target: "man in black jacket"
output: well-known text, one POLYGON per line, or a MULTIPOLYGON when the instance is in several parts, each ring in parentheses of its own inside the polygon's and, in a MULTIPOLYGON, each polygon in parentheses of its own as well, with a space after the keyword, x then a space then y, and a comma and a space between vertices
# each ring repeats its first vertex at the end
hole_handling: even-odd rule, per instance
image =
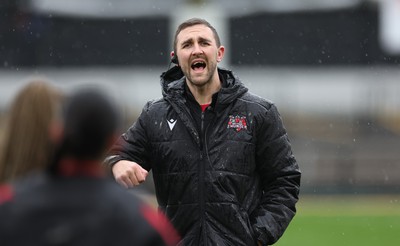
POLYGON ((176 65, 161 76, 163 98, 148 102, 134 125, 115 144, 107 161, 117 182, 126 187, 133 187, 144 181, 149 171, 152 170, 159 207, 164 211, 182 236, 181 245, 266 245, 275 243, 282 235, 296 212, 295 205, 298 199, 301 175, 296 161, 292 153, 291 146, 280 116, 274 104, 249 92, 236 76, 230 71, 218 68, 217 64, 223 59, 225 48, 221 45, 217 32, 207 21, 200 19, 190 19, 180 25, 175 33, 174 50, 171 54, 176 65))
POLYGON ((57 152, 46 173, 33 174, 11 184, 0 186, 0 246, 15 245, 80 245, 84 246, 93 245, 139 245, 143 246, 166 245, 176 245, 179 239, 175 230, 167 219, 139 199, 125 190, 105 175, 102 161, 106 150, 116 133, 118 119, 115 108, 103 94, 91 90, 84 90, 73 95, 67 102, 63 123, 61 127, 54 127, 51 135, 57 144, 57 152))

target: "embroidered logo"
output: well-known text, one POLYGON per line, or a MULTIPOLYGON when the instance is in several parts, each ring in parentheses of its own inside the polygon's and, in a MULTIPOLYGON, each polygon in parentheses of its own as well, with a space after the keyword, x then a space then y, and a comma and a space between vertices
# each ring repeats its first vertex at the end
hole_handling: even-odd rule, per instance
POLYGON ((174 120, 175 119, 170 119, 168 120, 167 121, 167 122, 171 131, 172 131, 177 121, 176 119, 174 120))
POLYGON ((238 132, 242 130, 243 129, 247 130, 247 126, 246 117, 244 116, 237 116, 239 115, 234 116, 230 115, 229 118, 229 120, 227 128, 233 128, 238 132))

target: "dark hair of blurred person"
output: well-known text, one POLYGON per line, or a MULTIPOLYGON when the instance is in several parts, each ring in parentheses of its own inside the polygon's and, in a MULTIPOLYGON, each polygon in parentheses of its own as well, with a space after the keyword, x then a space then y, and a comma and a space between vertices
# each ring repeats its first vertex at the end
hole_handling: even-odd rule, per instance
POLYGON ((0 146, 0 183, 14 179, 32 171, 43 169, 48 163, 49 157, 53 150, 48 134, 50 122, 52 121, 61 102, 61 92, 54 87, 49 82, 42 80, 33 80, 23 87, 18 93, 14 99, 9 110, 6 115, 6 121, 2 136, 2 143, 0 146))
POLYGON ((55 154, 49 165, 44 179, 32 183, 21 180, 1 189, 9 194, 0 198, 0 237, 1 245, 107 245, 176 245, 179 239, 175 230, 166 218, 136 196, 130 194, 107 176, 102 162, 106 151, 115 139, 119 124, 119 115, 113 102, 102 92, 94 89, 83 89, 66 98, 60 123, 52 125, 50 135, 56 146, 55 154))

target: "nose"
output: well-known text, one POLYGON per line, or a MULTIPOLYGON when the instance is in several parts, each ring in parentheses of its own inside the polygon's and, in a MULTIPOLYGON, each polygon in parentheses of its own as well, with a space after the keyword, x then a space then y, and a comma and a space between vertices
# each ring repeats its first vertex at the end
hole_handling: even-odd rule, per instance
POLYGON ((197 43, 193 45, 193 48, 192 55, 198 55, 203 53, 203 50, 202 50, 200 45, 197 43))

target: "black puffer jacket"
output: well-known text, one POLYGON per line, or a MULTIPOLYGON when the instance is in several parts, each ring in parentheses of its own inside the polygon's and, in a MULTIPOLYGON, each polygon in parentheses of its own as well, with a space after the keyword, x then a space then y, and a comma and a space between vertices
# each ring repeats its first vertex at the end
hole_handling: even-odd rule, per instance
POLYGON ((167 215, 183 237, 181 245, 256 245, 257 239, 266 245, 274 243, 282 235, 295 213, 295 205, 298 199, 301 174, 292 152, 290 143, 279 114, 274 104, 248 92, 241 82, 230 71, 219 69, 220 78, 225 81, 224 86, 214 97, 215 101, 197 120, 193 118, 192 109, 188 107, 188 97, 185 88, 185 81, 181 70, 175 66, 161 76, 163 98, 147 103, 137 121, 121 138, 113 148, 109 164, 111 165, 119 160, 124 159, 135 161, 148 170, 152 169, 159 206, 167 215), (204 124, 206 118, 210 119, 208 124, 204 124))

